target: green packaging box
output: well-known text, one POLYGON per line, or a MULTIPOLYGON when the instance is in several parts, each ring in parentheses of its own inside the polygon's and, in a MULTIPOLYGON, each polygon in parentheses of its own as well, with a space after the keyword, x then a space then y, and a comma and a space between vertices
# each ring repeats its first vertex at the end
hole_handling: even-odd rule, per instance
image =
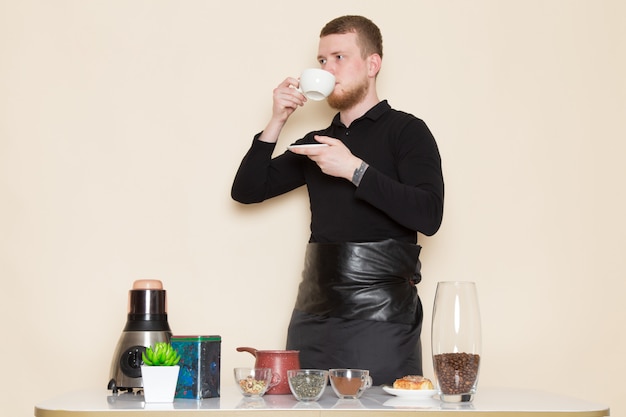
POLYGON ((175 398, 199 399, 220 397, 220 369, 221 347, 221 336, 171 336, 171 342, 172 346, 181 355, 179 375, 175 394, 175 398))

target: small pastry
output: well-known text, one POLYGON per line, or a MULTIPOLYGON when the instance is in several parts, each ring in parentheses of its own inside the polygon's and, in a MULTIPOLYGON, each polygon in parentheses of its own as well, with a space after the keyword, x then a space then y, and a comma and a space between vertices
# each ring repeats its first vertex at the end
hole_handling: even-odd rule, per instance
POLYGON ((429 379, 422 376, 413 375, 409 375, 396 380, 393 384, 393 389, 423 390, 431 390, 435 388, 432 383, 429 379))

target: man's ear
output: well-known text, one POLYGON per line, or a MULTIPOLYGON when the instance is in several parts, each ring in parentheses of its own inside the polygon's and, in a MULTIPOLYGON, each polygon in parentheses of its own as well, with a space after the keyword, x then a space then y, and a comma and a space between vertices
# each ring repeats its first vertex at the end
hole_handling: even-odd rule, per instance
POLYGON ((368 58, 368 75, 372 77, 376 77, 381 68, 382 63, 382 59, 379 54, 375 53, 371 54, 368 58))

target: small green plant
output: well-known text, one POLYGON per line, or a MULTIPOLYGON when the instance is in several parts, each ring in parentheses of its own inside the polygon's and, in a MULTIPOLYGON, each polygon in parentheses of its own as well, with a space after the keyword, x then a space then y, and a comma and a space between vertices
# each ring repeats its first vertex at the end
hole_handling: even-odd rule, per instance
POLYGON ((173 366, 177 365, 182 356, 172 347, 170 343, 164 342, 158 342, 152 347, 147 347, 145 351, 142 354, 143 363, 148 366, 173 366))

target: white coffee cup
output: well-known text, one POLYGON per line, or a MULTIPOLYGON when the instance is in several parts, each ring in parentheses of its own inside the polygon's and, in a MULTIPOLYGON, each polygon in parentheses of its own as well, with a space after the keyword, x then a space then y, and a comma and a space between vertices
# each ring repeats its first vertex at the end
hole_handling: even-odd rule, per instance
POLYGON ((333 74, 327 71, 317 68, 311 68, 303 71, 300 77, 299 91, 303 93, 308 99, 319 101, 324 99, 331 94, 335 86, 335 78, 333 74))

